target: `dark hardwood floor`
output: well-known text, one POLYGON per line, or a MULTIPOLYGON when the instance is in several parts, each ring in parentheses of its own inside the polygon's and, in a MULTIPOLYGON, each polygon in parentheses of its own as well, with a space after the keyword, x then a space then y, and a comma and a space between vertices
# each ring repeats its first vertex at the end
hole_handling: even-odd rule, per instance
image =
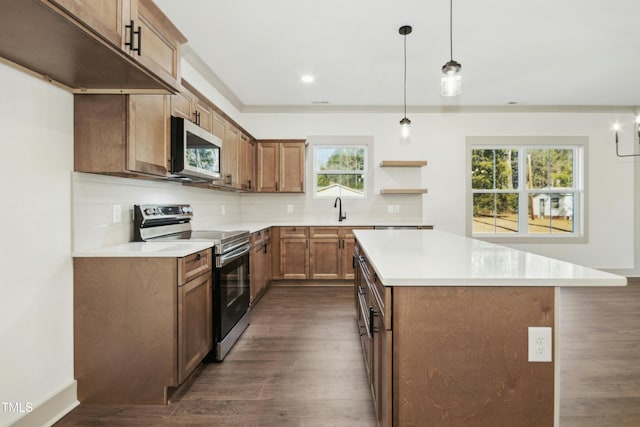
MULTIPOLYGON (((253 311, 252 323, 222 364, 203 364, 167 406, 112 405, 108 406, 81 404, 55 426, 376 426, 354 318, 354 307, 351 287, 306 287, 272 287, 253 311)), ((560 427, 640 427, 640 284, 635 284, 622 288, 566 288, 561 290, 560 313, 560 427)))
POLYGON ((375 426, 375 418, 354 317, 353 291, 351 287, 310 287, 271 287, 252 312, 251 324, 221 364, 203 364, 188 382, 174 397, 169 406, 99 405, 81 404, 55 426, 326 426, 375 426))

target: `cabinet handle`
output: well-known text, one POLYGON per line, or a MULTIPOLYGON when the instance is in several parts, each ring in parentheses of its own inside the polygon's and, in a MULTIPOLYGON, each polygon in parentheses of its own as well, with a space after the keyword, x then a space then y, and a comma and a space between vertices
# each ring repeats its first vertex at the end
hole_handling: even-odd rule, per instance
POLYGON ((374 326, 374 318, 378 316, 378 314, 370 305, 369 310, 369 321, 370 335, 373 336, 375 332, 379 331, 374 326))
POLYGON ((248 181, 248 188, 251 189, 252 189, 252 181, 250 178, 248 181))
POLYGON ((129 42, 125 41, 125 46, 127 46, 132 50, 133 50, 134 26, 134 21, 130 19, 130 24, 126 25, 125 29, 129 31, 129 42))
POLYGON ((196 256, 196 261, 200 261, 201 259, 201 255, 199 252, 196 256))
POLYGON ((263 253, 266 254, 267 252, 267 244, 264 244, 263 249, 263 253))
POLYGON ((232 176, 233 175, 230 174, 226 175, 226 182, 225 180, 226 185, 232 185, 232 176))
POLYGON ((300 189, 302 192, 304 188, 303 183, 301 180, 300 189))
MULTIPOLYGON (((138 31, 133 31, 131 33, 131 43, 133 46, 133 38, 136 34, 138 37, 138 47, 135 47, 131 46, 131 50, 134 52, 138 52, 138 56, 142 56, 142 27, 141 29, 139 24, 138 27, 138 31)), ((133 21, 131 21, 131 29, 133 30, 133 21)))
POLYGON ((305 245, 308 250, 309 247, 309 240, 305 240, 305 245))
POLYGON ((279 191, 278 187, 278 183, 276 180, 275 187, 275 191, 277 192, 279 191))
POLYGON ((201 112, 197 111, 195 113, 195 124, 199 126, 200 126, 200 113, 201 112))
POLYGON ((352 268, 355 269, 356 267, 356 260, 355 255, 352 255, 352 268))

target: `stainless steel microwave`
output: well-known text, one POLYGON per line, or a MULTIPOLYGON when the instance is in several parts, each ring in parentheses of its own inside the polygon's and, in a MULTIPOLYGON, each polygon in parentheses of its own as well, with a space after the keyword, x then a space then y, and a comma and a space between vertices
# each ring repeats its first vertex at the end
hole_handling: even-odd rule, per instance
POLYGON ((222 140, 216 136, 193 123, 183 118, 171 116, 171 170, 172 178, 193 181, 211 181, 221 178, 221 160, 222 140))

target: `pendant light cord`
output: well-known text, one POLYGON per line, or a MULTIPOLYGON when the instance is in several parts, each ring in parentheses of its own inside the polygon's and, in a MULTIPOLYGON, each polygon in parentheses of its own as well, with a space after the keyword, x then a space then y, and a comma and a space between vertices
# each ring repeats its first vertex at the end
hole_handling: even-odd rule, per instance
POLYGON ((453 44, 452 39, 452 1, 454 0, 450 0, 450 60, 453 61, 453 58, 452 53, 453 49, 452 44, 453 44))
POLYGON ((406 57, 407 59, 406 50, 406 33, 404 36, 404 78, 403 76, 404 82, 404 116, 406 119, 406 94, 407 66, 406 57))

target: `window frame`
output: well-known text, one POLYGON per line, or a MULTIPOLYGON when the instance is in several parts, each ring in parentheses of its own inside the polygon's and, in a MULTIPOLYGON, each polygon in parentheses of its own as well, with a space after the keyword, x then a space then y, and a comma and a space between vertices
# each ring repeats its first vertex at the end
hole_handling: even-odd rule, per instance
POLYGON ((312 193, 314 199, 324 199, 335 198, 335 195, 327 195, 325 196, 317 194, 318 190, 317 181, 318 173, 331 174, 352 174, 363 175, 363 184, 362 195, 339 194, 340 198, 360 199, 367 199, 369 190, 372 184, 371 182, 369 159, 369 155, 370 145, 366 143, 350 143, 328 142, 326 143, 316 143, 312 144, 312 157, 311 179, 313 183, 312 193), (321 170, 317 169, 318 164, 317 159, 317 149, 327 149, 328 148, 341 150, 350 149, 361 149, 364 151, 363 162, 363 169, 357 171, 337 170, 321 170))
POLYGON ((467 236, 474 238, 500 243, 574 243, 587 241, 586 226, 586 184, 587 145, 588 137, 570 136, 498 136, 496 137, 466 137, 466 144, 466 214, 467 236), (525 149, 573 149, 573 188, 563 191, 552 191, 551 187, 543 189, 527 189, 526 172, 521 168, 526 160, 525 149), (472 152, 476 149, 496 150, 501 149, 518 149, 518 189, 497 189, 485 190, 472 188, 472 152), (548 194, 569 193, 573 194, 573 232, 558 234, 528 233, 528 214, 520 214, 528 211, 528 197, 529 193, 538 194, 548 194), (473 195, 483 193, 489 194, 512 193, 518 193, 518 232, 512 233, 473 233, 473 195))

